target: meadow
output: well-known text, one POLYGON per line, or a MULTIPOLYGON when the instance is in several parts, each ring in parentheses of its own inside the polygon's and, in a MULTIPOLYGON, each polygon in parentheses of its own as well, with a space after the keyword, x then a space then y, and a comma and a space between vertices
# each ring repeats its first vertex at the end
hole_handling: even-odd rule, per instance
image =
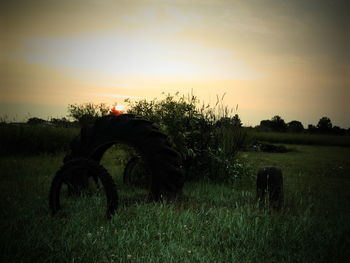
POLYGON ((1 211, 0 218, 1 235, 0 262, 7 262, 344 262, 349 259, 350 235, 350 191, 350 164, 348 160, 350 148, 333 146, 297 145, 285 145, 294 151, 286 153, 240 152, 237 157, 240 163, 248 167, 248 175, 231 183, 217 183, 207 180, 185 182, 183 197, 171 203, 151 203, 143 201, 143 191, 123 184, 121 176, 123 168, 115 159, 116 152, 112 150, 107 153, 102 162, 116 181, 119 197, 119 208, 116 215, 109 221, 103 217, 104 209, 97 197, 85 197, 74 200, 73 205, 63 213, 53 217, 49 214, 48 203, 48 192, 53 175, 62 164, 64 152, 34 154, 2 154, 0 158, 1 175, 0 192, 1 211), (281 167, 284 175, 285 201, 283 209, 279 212, 258 208, 255 201, 255 176, 258 166, 275 165, 281 167))
POLYGON ((249 132, 250 136, 252 140, 264 141, 272 143, 293 144, 312 145, 335 146, 343 146, 350 147, 350 136, 345 136, 322 134, 310 134, 305 132, 303 133, 289 133, 283 132, 285 133, 277 132, 259 132, 254 130, 249 132))

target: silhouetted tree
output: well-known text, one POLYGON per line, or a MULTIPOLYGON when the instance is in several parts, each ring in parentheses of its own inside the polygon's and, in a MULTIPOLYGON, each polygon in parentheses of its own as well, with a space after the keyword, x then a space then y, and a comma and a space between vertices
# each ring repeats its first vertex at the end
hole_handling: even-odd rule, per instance
POLYGON ((46 122, 46 121, 40 118, 34 117, 28 119, 27 123, 33 125, 42 124, 46 122))
POLYGON ((333 126, 332 130, 332 134, 337 135, 346 135, 346 130, 341 128, 338 126, 333 126))
POLYGON ((271 119, 272 124, 272 128, 274 131, 281 132, 285 132, 287 128, 287 126, 285 122, 280 116, 277 115, 275 116, 271 119))
POLYGON ((219 119, 216 123, 216 125, 220 127, 221 126, 242 127, 242 123, 238 114, 236 114, 232 117, 223 117, 219 119))
POLYGON ((316 133, 317 131, 317 127, 315 125, 309 124, 308 127, 307 131, 310 133, 316 133))
POLYGON ((304 128, 301 122, 299 121, 294 120, 290 122, 287 125, 287 130, 290 132, 301 132, 305 129, 304 128))
POLYGON ((67 118, 63 117, 64 118, 52 118, 50 119, 50 123, 51 123, 56 126, 67 127, 72 125, 73 123, 70 122, 67 118))
POLYGON ((260 124, 257 128, 258 130, 263 131, 273 131, 272 122, 271 120, 262 120, 261 122, 260 120, 260 124))
POLYGON ((232 119, 234 126, 238 127, 242 127, 242 123, 240 118, 238 114, 237 115, 236 113, 232 119))
POLYGON ((107 105, 103 103, 99 104, 89 103, 79 104, 70 104, 68 107, 69 117, 72 117, 76 122, 77 120, 82 127, 91 123, 97 118, 108 114, 110 110, 108 106, 107 105))
POLYGON ((317 127, 318 131, 322 133, 326 133, 330 132, 332 128, 332 124, 330 119, 327 117, 322 117, 319 121, 317 125, 317 127))

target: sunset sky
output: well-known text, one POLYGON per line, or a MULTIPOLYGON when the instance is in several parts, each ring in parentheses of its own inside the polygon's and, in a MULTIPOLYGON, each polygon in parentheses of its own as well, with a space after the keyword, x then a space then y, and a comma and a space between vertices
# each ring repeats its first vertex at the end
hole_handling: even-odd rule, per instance
POLYGON ((127 97, 136 99, 159 97, 162 92, 193 93, 206 102, 215 102, 216 95, 226 93, 225 104, 234 109, 238 103, 238 113, 245 125, 257 125, 263 119, 268 119, 278 114, 287 121, 298 120, 305 125, 316 124, 322 116, 330 117, 334 125, 350 128, 350 70, 349 11, 345 1, 305 0, 284 1, 280 0, 158 0, 140 1, 100 0, 7 0, 0 5, 0 60, 0 116, 8 116, 21 121, 28 117, 62 117, 67 115, 67 104, 93 102, 120 103, 127 97))

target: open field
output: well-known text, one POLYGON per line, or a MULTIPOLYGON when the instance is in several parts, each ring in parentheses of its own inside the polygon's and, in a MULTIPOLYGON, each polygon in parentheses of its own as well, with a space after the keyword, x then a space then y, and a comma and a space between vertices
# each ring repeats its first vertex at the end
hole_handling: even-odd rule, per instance
POLYGON ((334 146, 341 146, 350 147, 350 136, 331 135, 323 134, 294 133, 265 132, 249 131, 249 134, 252 140, 264 141, 272 143, 296 144, 307 145, 313 145, 334 146))
MULTIPOLYGON (((0 155, 4 155, 11 153, 16 154, 20 153, 27 154, 50 153, 58 153, 63 151, 69 149, 69 144, 72 139, 79 134, 80 129, 77 127, 62 127, 43 125, 35 125, 21 124, 17 125, 11 124, 0 124, 0 155)), ((307 145, 340 146, 350 147, 350 136, 329 135, 297 133, 258 132, 253 130, 248 130, 248 143, 254 141, 262 141, 272 143, 307 145)))
POLYGON ((109 152, 103 162, 117 182, 120 204, 117 214, 109 221, 103 218, 103 211, 95 198, 82 198, 77 200, 72 210, 55 217, 49 216, 47 196, 52 176, 61 164, 64 154, 29 156, 4 156, 0 157, 1 175, 0 191, 1 213, 1 262, 282 262, 345 262, 349 259, 350 235, 350 205, 350 164, 348 160, 350 148, 337 147, 286 145, 296 151, 283 154, 254 152, 242 152, 239 157, 251 165, 253 176, 258 166, 277 165, 283 169, 285 184, 285 208, 279 213, 258 209, 254 201, 255 195, 254 180, 246 178, 232 185, 215 184, 210 182, 188 182, 185 186, 183 197, 172 204, 150 203, 142 202, 142 191, 128 189, 121 181, 122 168, 114 165, 113 152, 109 152))

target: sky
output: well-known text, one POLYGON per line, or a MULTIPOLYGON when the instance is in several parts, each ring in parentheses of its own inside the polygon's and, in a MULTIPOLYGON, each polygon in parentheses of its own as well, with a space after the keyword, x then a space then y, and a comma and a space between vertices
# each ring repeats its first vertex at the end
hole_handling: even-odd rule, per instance
POLYGON ((128 97, 134 100, 160 98, 162 92, 188 94, 192 92, 202 101, 215 104, 216 96, 225 94, 224 104, 235 109, 238 104, 238 112, 244 125, 257 125, 261 121, 279 114, 285 121, 300 120, 306 128, 308 124, 316 124, 321 117, 328 116, 333 124, 346 128, 350 128, 350 67, 349 34, 350 22, 345 1, 307 0, 284 1, 280 0, 141 0, 137 1, 107 0, 10 0, 0 2, 0 116, 19 121, 32 117, 49 118, 66 117, 68 104, 90 102, 121 103, 128 97))

